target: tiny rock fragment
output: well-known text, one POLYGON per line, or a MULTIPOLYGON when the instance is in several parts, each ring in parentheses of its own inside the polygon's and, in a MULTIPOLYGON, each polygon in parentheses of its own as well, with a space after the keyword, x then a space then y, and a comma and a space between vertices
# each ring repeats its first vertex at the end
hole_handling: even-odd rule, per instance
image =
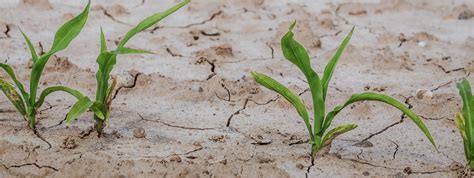
POLYGON ((62 145, 60 147, 64 149, 73 149, 77 147, 78 145, 76 143, 75 139, 71 137, 66 137, 63 141, 62 145))
POLYGON ((222 56, 226 56, 230 57, 233 56, 233 52, 232 47, 230 44, 225 43, 225 44, 220 45, 216 47, 215 48, 216 55, 222 56))
POLYGON ((144 138, 146 137, 146 133, 144 129, 140 127, 136 128, 133 130, 133 136, 136 138, 144 138))
POLYGON ((429 91, 431 90, 423 89, 420 89, 416 90, 416 95, 417 99, 431 99, 433 96, 433 92, 429 91))
POLYGON ((413 171, 411 167, 408 167, 404 168, 403 172, 407 174, 409 174, 413 173, 413 171))
POLYGON ((52 5, 50 4, 49 0, 20 0, 18 7, 20 8, 31 7, 47 10, 52 9, 52 5))
POLYGON ((297 162, 296 167, 301 170, 304 169, 304 165, 300 163, 298 163, 297 162))
POLYGON ((334 28, 336 26, 333 20, 329 18, 325 18, 323 19, 319 22, 321 27, 325 28, 330 29, 334 28))
POLYGON ((368 12, 364 9, 356 9, 351 11, 350 10, 349 15, 357 16, 362 15, 366 15, 367 13, 368 12))
POLYGON ((353 146, 366 148, 375 146, 370 142, 368 141, 361 141, 363 142, 359 142, 353 145, 353 146))
POLYGON ((473 17, 474 15, 474 13, 469 10, 465 10, 463 11, 458 15, 458 19, 461 20, 467 20, 473 17))
POLYGON ((181 162, 182 161, 181 157, 175 154, 171 156, 170 155, 169 161, 172 162, 181 162))
POLYGON ((369 172, 365 171, 363 173, 364 176, 369 176, 371 174, 369 172))
POLYGON ((427 46, 426 45, 426 42, 420 41, 419 43, 418 41, 418 46, 423 47, 427 46))
POLYGON ((271 143, 272 141, 272 140, 265 138, 262 136, 260 135, 256 135, 258 136, 251 136, 251 138, 255 141, 250 144, 262 145, 266 145, 271 143))
POLYGON ((459 170, 463 168, 463 165, 461 163, 454 161, 450 164, 450 165, 449 167, 451 171, 455 171, 459 170))
POLYGON ((225 142, 225 136, 223 135, 216 135, 209 137, 209 141, 210 140, 214 142, 218 142, 223 143, 225 142))

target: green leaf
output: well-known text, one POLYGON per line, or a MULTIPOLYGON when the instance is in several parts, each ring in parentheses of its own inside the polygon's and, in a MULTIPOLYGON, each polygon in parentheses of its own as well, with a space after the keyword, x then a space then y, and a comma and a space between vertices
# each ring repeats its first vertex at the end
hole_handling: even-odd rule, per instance
POLYGON ((284 86, 280 83, 270 77, 260 73, 255 72, 251 72, 252 77, 256 80, 256 82, 271 90, 276 92, 280 94, 294 106, 298 113, 302 118, 310 134, 311 140, 313 140, 313 135, 308 113, 303 102, 299 99, 300 98, 296 95, 286 87, 284 86))
POLYGON ((132 37, 141 32, 152 26, 171 14, 175 12, 190 2, 190 0, 184 0, 184 1, 167 10, 163 12, 157 13, 143 20, 135 27, 129 31, 127 33, 117 46, 122 47, 132 38, 132 37))
POLYGON ((45 54, 40 57, 33 66, 31 73, 30 86, 30 98, 29 103, 34 104, 36 99, 37 90, 41 75, 46 64, 51 56, 60 51, 66 48, 70 43, 80 32, 84 26, 87 20, 89 11, 90 4, 90 0, 87 5, 83 12, 69 21, 62 25, 56 33, 53 44, 50 50, 45 54))
POLYGON ((466 141, 467 143, 467 136, 465 132, 465 124, 464 119, 461 113, 457 113, 455 117, 455 124, 459 130, 462 137, 465 143, 466 141))
POLYGON ((338 126, 335 128, 329 131, 324 137, 322 143, 323 147, 329 145, 332 141, 334 139, 338 136, 342 134, 352 130, 358 127, 357 126, 356 124, 346 124, 348 125, 344 125, 338 126))
POLYGON ((367 100, 372 101, 378 101, 383 102, 392 106, 393 106, 401 111, 409 117, 422 131, 430 141, 433 145, 436 148, 434 139, 432 138, 431 134, 425 125, 419 117, 412 111, 407 107, 395 99, 391 97, 386 95, 369 92, 365 92, 367 93, 356 94, 352 95, 349 100, 346 101, 344 105, 335 107, 333 111, 332 111, 327 114, 323 129, 323 133, 330 125, 334 117, 343 109, 347 106, 351 104, 359 101, 363 101, 367 100))
POLYGON ((92 106, 90 108, 98 118, 104 121, 106 120, 106 116, 105 116, 104 112, 107 112, 107 110, 106 106, 100 103, 96 102, 94 102, 92 106))
POLYGON ((117 55, 120 54, 153 54, 155 53, 146 50, 136 49, 129 48, 125 47, 116 47, 118 48, 110 53, 115 54, 117 55))
POLYGON ((20 92, 22 95, 24 101, 27 101, 29 98, 29 94, 26 92, 22 83, 18 81, 15 74, 13 70, 9 65, 2 63, 0 63, 0 68, 3 68, 6 73, 8 74, 15 84, 20 91, 20 92))
POLYGON ((343 41, 339 46, 336 52, 331 58, 325 68, 324 73, 322 80, 322 83, 324 91, 324 99, 326 98, 327 92, 328 87, 337 63, 344 51, 351 38, 355 27, 353 27, 349 34, 345 37, 343 41))
POLYGON ((105 35, 102 28, 100 29, 101 31, 101 33, 100 37, 101 41, 101 45, 100 52, 103 53, 107 52, 107 46, 106 42, 105 35))
POLYGON ((311 67, 309 56, 306 49, 298 42, 293 39, 294 35, 292 31, 296 24, 295 21, 290 27, 288 32, 285 34, 281 40, 281 46, 284 57, 297 66, 304 74, 309 84, 312 96, 313 105, 314 109, 314 135, 320 132, 324 118, 325 112, 325 107, 322 84, 320 78, 317 74, 311 67))
POLYGON ((65 49, 72 41, 76 36, 78 36, 85 24, 88 18, 88 16, 90 5, 90 0, 89 0, 87 5, 85 9, 77 16, 72 19, 61 26, 55 35, 53 44, 49 52, 47 53, 52 54, 65 49))
POLYGON ((18 93, 12 85, 0 78, 0 88, 3 92, 5 95, 14 106, 17 110, 19 112, 24 116, 26 115, 26 111, 25 107, 24 102, 18 93))
POLYGON ((467 138, 469 151, 474 149, 474 141, 471 140, 474 139, 474 128, 473 130, 474 124, 474 105, 472 97, 472 93, 470 83, 465 79, 464 79, 459 83, 458 82, 457 87, 461 96, 463 103, 463 107, 462 112, 464 119, 465 127, 465 133, 467 138))
POLYGON ((87 97, 85 96, 80 99, 73 105, 71 109, 67 115, 66 119, 66 123, 70 123, 82 114, 88 110, 93 104, 93 102, 87 97))
POLYGON ((110 74, 113 68, 113 67, 116 63, 116 59, 117 55, 109 53, 110 52, 106 52, 100 54, 97 59, 97 62, 99 66, 99 70, 96 74, 97 85, 96 96, 96 101, 100 101, 100 102, 104 103, 106 102, 108 87, 109 89, 109 84, 110 74))
POLYGON ((32 43, 28 37, 21 29, 20 27, 19 29, 26 42, 31 54, 33 62, 35 63, 38 59, 38 56, 36 51, 32 43))
POLYGON ((73 89, 63 86, 56 86, 52 87, 49 87, 44 90, 43 91, 40 96, 38 100, 35 104, 35 108, 40 108, 43 103, 45 99, 49 94, 60 91, 65 92, 70 94, 78 99, 80 99, 84 97, 84 95, 77 90, 73 89))

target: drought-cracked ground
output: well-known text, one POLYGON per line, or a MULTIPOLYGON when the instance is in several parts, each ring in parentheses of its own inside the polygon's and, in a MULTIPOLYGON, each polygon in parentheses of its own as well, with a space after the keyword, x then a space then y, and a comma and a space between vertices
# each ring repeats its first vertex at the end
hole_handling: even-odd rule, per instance
MULTIPOLYGON (((65 94, 59 93, 50 96, 41 110, 37 134, 28 129, 26 123, 4 96, 0 96, 0 177, 23 176, 105 176, 222 177, 288 177, 341 176, 416 176, 453 177, 462 172, 465 163, 461 138, 452 119, 462 106, 454 83, 464 77, 474 81, 469 74, 474 71, 474 1, 389 0, 345 1, 319 1, 221 0, 217 1, 195 1, 131 41, 131 47, 149 49, 157 54, 120 56, 114 73, 121 82, 115 91, 113 109, 103 138, 99 138, 91 129, 93 123, 90 112, 69 125, 62 121, 75 99, 65 94), (354 25, 356 30, 348 48, 337 67, 329 91, 327 109, 345 101, 351 94, 366 91, 378 92, 393 96, 406 104, 422 117, 435 138, 439 152, 434 149, 415 124, 395 109, 384 104, 373 102, 356 103, 336 117, 333 124, 354 123, 360 125, 357 129, 335 139, 328 153, 311 162, 306 128, 290 104, 276 94, 256 84, 248 75, 253 70, 265 73, 288 85, 302 96, 308 108, 312 108, 306 82, 297 68, 283 58, 279 46, 279 40, 293 20, 297 20, 296 37, 309 49, 313 67, 320 72, 343 38, 354 25)), ((123 0, 94 0, 87 25, 70 47, 50 60, 41 79, 41 88, 52 85, 64 85, 76 88, 92 97, 95 87, 96 56, 99 50, 99 31, 103 28, 110 46, 114 45, 122 35, 142 18, 167 8, 179 1, 123 0)), ((51 44, 55 30, 65 21, 81 11, 86 1, 38 0, 34 1, 0 0, 0 52, 2 61, 14 66, 20 80, 27 84, 31 64, 29 54, 17 26, 21 27, 30 37, 38 51, 47 50, 51 44)))

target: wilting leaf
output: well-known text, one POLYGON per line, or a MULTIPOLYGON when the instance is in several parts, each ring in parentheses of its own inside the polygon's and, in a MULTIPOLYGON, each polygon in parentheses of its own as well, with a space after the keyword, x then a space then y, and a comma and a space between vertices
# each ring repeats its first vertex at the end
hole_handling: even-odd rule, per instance
POLYGON ((10 66, 6 64, 0 63, 0 68, 3 68, 5 71, 10 77, 14 82, 17 87, 20 91, 21 95, 22 93, 23 100, 27 101, 29 98, 29 96, 27 92, 26 92, 22 83, 18 81, 15 74, 13 70, 10 66))
POLYGON ((0 79, 0 88, 3 92, 5 95, 18 111, 19 112, 24 116, 26 115, 26 111, 24 103, 20 96, 13 86, 5 81, 1 78, 0 79))

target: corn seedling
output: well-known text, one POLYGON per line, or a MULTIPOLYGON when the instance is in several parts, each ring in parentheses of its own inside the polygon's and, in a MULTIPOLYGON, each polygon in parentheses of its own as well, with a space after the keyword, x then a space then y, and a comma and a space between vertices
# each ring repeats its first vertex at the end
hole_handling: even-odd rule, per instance
POLYGON ((471 89, 470 83, 465 79, 456 85, 458 89, 463 102, 462 112, 456 114, 455 119, 455 123, 459 130, 463 139, 464 145, 465 156, 469 166, 470 170, 474 170, 474 125, 473 127, 474 121, 474 100, 471 89))
POLYGON ((412 111, 404 105, 392 97, 381 94, 373 93, 369 92, 353 95, 342 105, 336 107, 326 115, 325 104, 328 86, 334 71, 336 64, 340 58, 351 37, 354 29, 347 35, 335 53, 329 61, 325 68, 322 80, 315 71, 311 68, 309 55, 304 47, 300 43, 293 39, 294 34, 292 30, 296 24, 296 22, 291 25, 288 31, 281 40, 281 46, 284 57, 298 67, 304 74, 308 82, 312 98, 314 110, 314 122, 311 127, 310 118, 307 110, 301 99, 286 87, 270 77, 260 73, 250 72, 256 82, 271 90, 275 91, 281 95, 293 105, 304 122, 310 135, 311 152, 313 157, 323 148, 329 145, 333 139, 339 135, 354 129, 358 126, 355 124, 351 124, 338 126, 327 132, 335 116, 343 109, 347 106, 355 102, 367 100, 383 102, 392 106, 398 109, 411 118, 427 137, 433 145, 436 145, 428 129, 419 117, 412 111))
POLYGON ((116 62, 117 56, 120 54, 133 54, 152 53, 145 50, 128 48, 124 46, 132 37, 154 25, 161 20, 175 12, 190 2, 190 0, 186 0, 178 4, 163 12, 157 13, 143 20, 136 26, 129 31, 125 35, 118 44, 115 50, 108 51, 106 43, 105 36, 101 29, 100 44, 100 53, 98 56, 96 61, 99 65, 99 69, 96 74, 97 85, 95 102, 92 102, 90 99, 86 98, 75 104, 66 118, 66 122, 69 123, 76 118, 89 109, 94 112, 95 128, 99 135, 100 136, 105 125, 104 124, 107 120, 110 114, 113 91, 115 86, 115 80, 109 81, 111 72, 116 62))
POLYGON ((28 123, 29 128, 35 130, 37 109, 41 107, 46 97, 53 92, 61 91, 69 93, 79 99, 84 98, 84 96, 79 92, 73 89, 62 86, 55 86, 44 89, 38 99, 37 97, 38 87, 41 75, 46 64, 51 56, 60 51, 64 50, 81 31, 87 21, 90 4, 90 0, 86 7, 79 15, 62 25, 56 33, 54 39, 54 41, 50 50, 44 54, 39 56, 36 52, 31 42, 25 33, 20 30, 31 53, 33 64, 30 77, 30 89, 28 93, 22 83, 17 79, 12 67, 4 63, 0 63, 0 67, 5 71, 14 83, 13 85, 0 77, 0 88, 9 100, 28 123))

